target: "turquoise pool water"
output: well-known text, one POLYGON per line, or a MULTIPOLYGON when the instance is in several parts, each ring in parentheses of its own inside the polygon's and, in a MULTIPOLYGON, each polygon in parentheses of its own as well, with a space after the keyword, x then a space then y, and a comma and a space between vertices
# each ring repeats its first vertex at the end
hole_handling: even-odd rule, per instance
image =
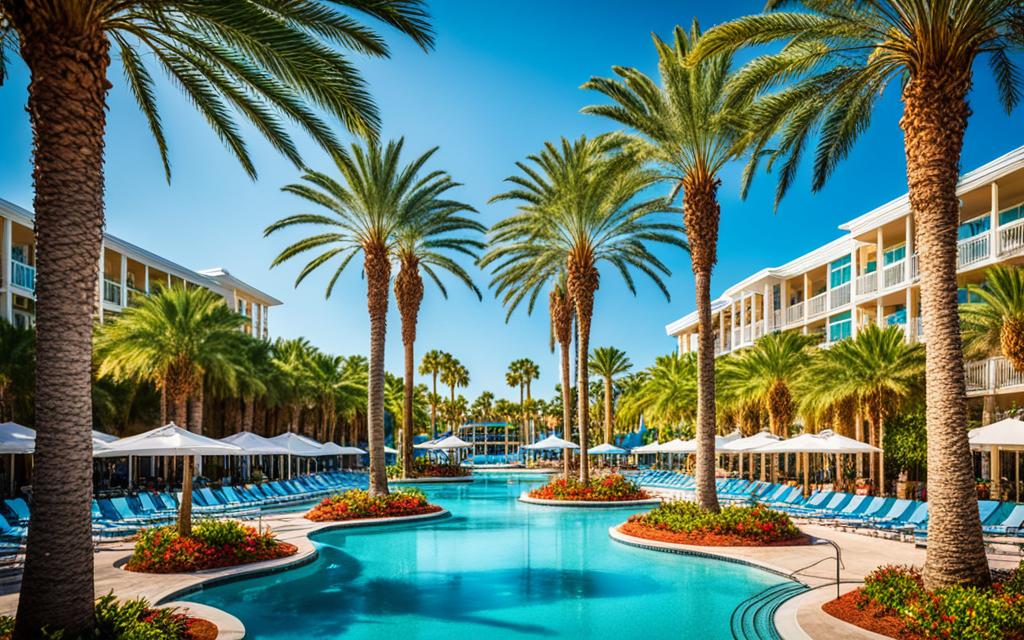
POLYGON ((423 487, 430 499, 451 511, 454 517, 429 523, 325 532, 313 538, 321 554, 316 561, 301 568, 212 587, 186 598, 225 609, 244 621, 250 639, 330 638, 425 640, 429 639, 494 640, 535 637, 605 639, 730 638, 729 615, 743 600, 784 580, 759 570, 735 564, 634 548, 611 541, 606 530, 635 511, 627 509, 605 510, 565 509, 525 505, 515 500, 525 488, 544 481, 535 477, 485 476, 471 484, 423 487))

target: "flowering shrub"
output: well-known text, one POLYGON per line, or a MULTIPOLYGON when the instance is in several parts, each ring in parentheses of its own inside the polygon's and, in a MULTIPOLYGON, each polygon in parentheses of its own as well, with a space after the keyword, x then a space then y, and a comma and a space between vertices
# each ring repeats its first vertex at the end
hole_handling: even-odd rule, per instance
POLYGON ((126 566, 131 571, 154 573, 171 573, 188 572, 273 559, 293 554, 297 551, 293 545, 279 542, 269 530, 258 531, 254 528, 233 520, 200 520, 194 526, 190 537, 181 537, 174 526, 149 528, 140 532, 134 551, 126 566))
POLYGON ((440 511, 440 507, 430 504, 422 491, 416 488, 403 488, 383 496, 373 496, 368 491, 357 489, 350 490, 325 498, 305 515, 307 519, 318 522, 405 516, 429 513, 440 511))
POLYGON ((634 525, 629 529, 641 532, 645 529, 676 534, 690 534, 697 543, 704 536, 722 536, 748 542, 769 543, 798 539, 802 536, 787 514, 769 509, 761 504, 750 506, 726 506, 716 513, 708 511, 693 502, 678 500, 664 503, 647 513, 632 516, 627 524, 634 525))
MULTIPOLYGON (((192 640, 197 636, 192 632, 198 621, 186 615, 177 613, 172 609, 155 609, 150 606, 149 602, 142 598, 124 601, 118 601, 111 593, 98 599, 95 604, 95 624, 92 637, 108 640, 192 640)), ((3 615, 0 619, 0 639, 7 640, 13 632, 15 618, 3 615)), ((59 640, 63 635, 59 633, 48 633, 44 632, 42 638, 48 640, 59 640)))
POLYGON ((923 579, 919 571, 913 567, 887 565, 876 569, 865 577, 865 582, 861 591, 864 598, 861 602, 873 601, 888 611, 902 613, 906 612, 909 606, 924 590, 923 579))
MULTIPOLYGON (((464 477, 471 475, 471 471, 455 464, 440 464, 428 461, 426 458, 416 458, 413 463, 413 467, 411 477, 420 478, 441 478, 464 477)), ((387 470, 388 478, 393 479, 401 478, 403 471, 401 463, 393 465, 388 465, 387 470)))
POLYGON ((531 490, 528 495, 532 498, 550 500, 583 501, 618 501, 641 500, 650 498, 649 494, 632 481, 619 474, 610 474, 600 477, 592 478, 589 483, 585 484, 574 478, 557 477, 544 486, 531 490))

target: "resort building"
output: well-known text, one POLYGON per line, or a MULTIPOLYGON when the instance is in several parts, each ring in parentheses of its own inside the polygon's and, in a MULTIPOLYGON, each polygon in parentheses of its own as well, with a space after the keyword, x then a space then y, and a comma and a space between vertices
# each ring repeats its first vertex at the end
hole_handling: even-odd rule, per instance
MULTIPOLYGON (((914 245, 914 221, 907 194, 840 225, 843 235, 823 246, 778 267, 768 267, 727 288, 712 304, 716 356, 747 347, 767 332, 794 330, 818 336, 823 346, 854 336, 867 323, 901 326, 908 341, 923 341, 917 254, 914 245)), ((967 301, 967 285, 981 285, 986 268, 999 263, 1024 264, 1024 146, 963 175, 957 188, 961 206, 958 249, 958 279, 961 301, 967 301)), ((1024 403, 1024 373, 1016 371, 1001 356, 967 363, 966 376, 969 397, 985 397, 985 413, 993 414, 1024 403)), ((695 312, 666 325, 666 332, 677 339, 679 353, 697 350, 697 320, 695 312)))
MULTIPOLYGON (((240 280, 222 268, 194 271, 109 234, 104 234, 101 251, 97 259, 100 276, 96 293, 96 315, 100 322, 119 313, 139 298, 165 286, 201 286, 220 294, 229 306, 251 319, 246 331, 265 339, 269 334, 269 308, 282 304, 279 300, 240 280)), ((0 317, 20 327, 33 326, 35 317, 35 243, 32 212, 0 198, 0 317)))

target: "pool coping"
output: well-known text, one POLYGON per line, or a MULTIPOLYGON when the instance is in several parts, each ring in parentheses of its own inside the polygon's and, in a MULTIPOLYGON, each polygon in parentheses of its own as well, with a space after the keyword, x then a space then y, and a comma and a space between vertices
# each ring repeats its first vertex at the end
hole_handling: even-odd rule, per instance
POLYGON ((468 483, 476 481, 471 475, 466 476, 450 477, 431 477, 421 478, 391 479, 387 481, 389 485, 431 484, 462 483, 468 483))
POLYGON ((245 626, 238 618, 223 610, 209 605, 184 601, 172 601, 158 605, 158 608, 174 609, 176 613, 183 614, 208 621, 217 627, 217 640, 243 640, 246 634, 245 626))
POLYGON ((661 499, 656 497, 640 500, 618 501, 579 501, 557 500, 539 499, 530 497, 525 491, 519 496, 518 501, 528 504, 544 506, 558 507, 587 508, 621 508, 656 505, 661 503, 661 499))

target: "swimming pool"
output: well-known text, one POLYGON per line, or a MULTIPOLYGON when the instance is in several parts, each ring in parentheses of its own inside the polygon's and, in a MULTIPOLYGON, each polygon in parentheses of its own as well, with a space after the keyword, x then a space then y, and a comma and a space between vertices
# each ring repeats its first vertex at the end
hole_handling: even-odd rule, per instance
POLYGON ((566 509, 526 505, 515 500, 525 488, 545 481, 539 477, 487 475, 470 484, 422 486, 431 500, 449 509, 454 517, 427 523, 330 531, 314 536, 320 556, 311 564, 288 571, 210 587, 185 598, 224 609, 244 621, 249 639, 333 638, 422 640, 443 638, 497 640, 532 637, 613 639, 640 638, 730 638, 729 615, 744 600, 785 579, 743 565, 634 548, 611 541, 607 528, 622 521, 635 510, 566 509))

